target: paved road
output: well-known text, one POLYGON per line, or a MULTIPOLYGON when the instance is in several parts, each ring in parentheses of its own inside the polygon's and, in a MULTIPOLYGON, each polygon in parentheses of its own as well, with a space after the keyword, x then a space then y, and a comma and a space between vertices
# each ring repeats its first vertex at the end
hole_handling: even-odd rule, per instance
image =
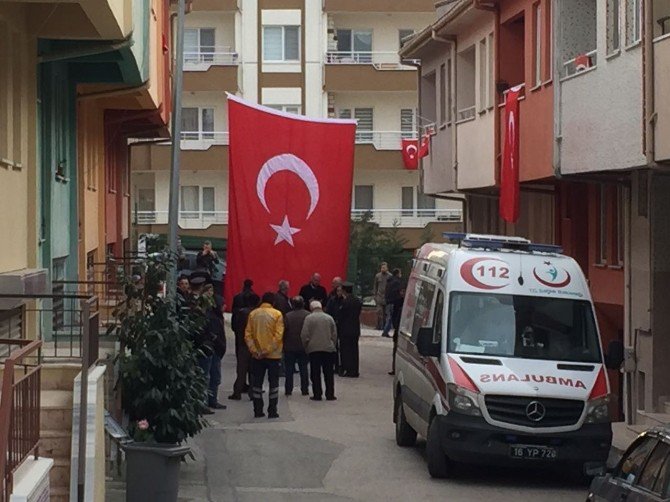
POLYGON ((299 394, 287 397, 280 393, 280 420, 253 419, 250 401, 227 401, 234 368, 234 353, 224 357, 224 383, 220 399, 229 407, 212 415, 211 424, 193 443, 196 459, 182 468, 180 500, 239 501, 402 501, 436 500, 465 501, 552 501, 585 500, 585 484, 558 473, 472 468, 462 469, 453 479, 436 481, 430 478, 426 469, 422 444, 406 449, 395 446, 392 418, 391 378, 388 374, 392 342, 375 334, 361 338, 361 378, 336 380, 337 402, 313 402, 299 394))

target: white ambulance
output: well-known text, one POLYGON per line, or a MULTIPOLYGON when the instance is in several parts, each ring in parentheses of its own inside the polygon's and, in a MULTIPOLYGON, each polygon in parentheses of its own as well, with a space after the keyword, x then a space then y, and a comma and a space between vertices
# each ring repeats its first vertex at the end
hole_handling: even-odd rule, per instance
POLYGON ((407 285, 399 332, 394 383, 394 418, 398 446, 413 446, 418 432, 426 438, 428 470, 432 477, 447 477, 451 462, 509 465, 571 464, 588 472, 607 461, 612 435, 609 413, 609 383, 605 367, 618 368, 623 359, 623 346, 615 341, 610 345, 606 363, 586 279, 577 263, 554 246, 532 244, 527 239, 482 235, 444 234, 457 244, 425 244, 417 253, 407 285))

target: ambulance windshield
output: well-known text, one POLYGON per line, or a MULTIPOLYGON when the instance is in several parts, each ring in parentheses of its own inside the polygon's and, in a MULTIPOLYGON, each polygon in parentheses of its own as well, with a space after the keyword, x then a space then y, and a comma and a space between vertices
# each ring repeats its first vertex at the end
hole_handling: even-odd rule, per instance
POLYGON ((448 338, 448 353, 477 354, 505 357, 596 363, 601 361, 599 341, 591 306, 588 301, 545 297, 455 292, 450 295, 448 338))

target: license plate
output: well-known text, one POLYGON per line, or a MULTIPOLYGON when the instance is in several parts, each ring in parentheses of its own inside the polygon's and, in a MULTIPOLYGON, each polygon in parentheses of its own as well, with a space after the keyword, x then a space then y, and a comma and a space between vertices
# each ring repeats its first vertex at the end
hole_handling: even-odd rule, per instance
POLYGON ((510 456, 514 458, 532 459, 549 460, 553 460, 557 458, 557 449, 552 447, 528 445, 510 445, 510 456))

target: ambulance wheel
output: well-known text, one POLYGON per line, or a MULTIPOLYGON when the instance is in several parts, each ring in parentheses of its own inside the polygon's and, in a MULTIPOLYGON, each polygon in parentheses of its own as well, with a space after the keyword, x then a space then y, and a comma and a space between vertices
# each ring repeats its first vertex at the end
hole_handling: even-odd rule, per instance
POLYGON ((431 477, 440 479, 448 477, 448 460, 443 450, 441 443, 441 438, 439 432, 439 423, 435 416, 429 426, 426 442, 426 453, 428 470, 431 477))
POLYGON ((395 436, 397 445, 403 447, 415 446, 417 433, 406 420, 404 412, 401 393, 400 395, 399 393, 395 401, 395 436))

